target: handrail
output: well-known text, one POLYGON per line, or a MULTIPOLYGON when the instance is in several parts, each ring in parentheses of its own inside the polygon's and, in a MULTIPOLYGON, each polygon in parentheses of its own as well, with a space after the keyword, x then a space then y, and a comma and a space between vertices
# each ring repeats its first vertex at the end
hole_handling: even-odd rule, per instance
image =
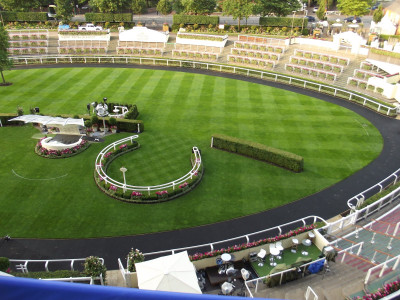
POLYGON ((367 285, 369 281, 371 275, 374 271, 379 269, 382 268, 381 272, 380 272, 379 276, 380 278, 383 274, 383 273, 387 267, 388 264, 392 262, 395 262, 392 268, 392 270, 395 270, 398 266, 400 262, 400 255, 397 256, 392 258, 380 264, 370 268, 368 271, 364 280, 364 285, 367 285))
POLYGON ((309 286, 308 285, 305 295, 305 299, 308 300, 310 296, 311 293, 314 297, 313 299, 316 300, 318 300, 318 297, 314 290, 309 286))
POLYGON ((26 64, 28 64, 28 60, 37 63, 43 64, 43 60, 47 60, 45 63, 53 62, 58 63, 61 58, 63 64, 66 58, 71 63, 87 63, 88 58, 91 64, 95 59, 97 63, 128 63, 134 60, 140 64, 146 64, 156 65, 156 62, 169 66, 171 65, 177 67, 176 63, 180 67, 204 68, 208 70, 223 72, 233 71, 235 75, 239 70, 247 75, 245 76, 256 75, 262 79, 269 77, 270 80, 277 81, 281 78, 287 84, 292 85, 293 80, 297 82, 304 88, 308 87, 313 90, 317 87, 319 93, 323 89, 327 89, 332 91, 334 96, 336 96, 340 93, 348 96, 347 100, 352 101, 353 96, 362 99, 362 105, 365 106, 369 104, 377 106, 377 112, 384 114, 381 110, 386 110, 386 115, 390 115, 391 112, 397 112, 397 108, 388 106, 386 105, 350 91, 316 82, 309 81, 304 79, 262 70, 250 69, 231 65, 205 62, 199 62, 187 60, 183 60, 164 58, 149 58, 129 56, 83 56, 39 56, 35 57, 23 56, 19 56, 11 57, 14 61, 15 66, 21 62, 26 64))
MULTIPOLYGON (((23 266, 24 267, 20 270, 24 273, 29 273, 28 267, 28 263, 45 263, 44 267, 47 272, 49 272, 48 265, 51 262, 70 262, 71 270, 72 271, 74 271, 74 263, 77 262, 85 261, 87 259, 85 258, 78 258, 76 259, 52 259, 44 260, 24 259, 9 259, 10 262, 19 263, 24 263, 19 266, 23 266)), ((99 259, 103 265, 104 264, 104 260, 103 258, 99 258, 99 259)))
POLYGON ((395 184, 397 183, 398 179, 400 176, 400 168, 394 172, 378 183, 373 186, 354 196, 347 201, 347 204, 350 209, 356 209, 362 204, 365 199, 365 194, 370 191, 378 187, 380 188, 380 192, 384 189, 383 183, 384 183, 394 177, 393 181, 388 182, 386 186, 392 183, 395 184))
POLYGON ((133 139, 137 139, 138 135, 135 135, 116 141, 110 144, 101 150, 96 158, 95 165, 95 169, 98 175, 104 180, 106 184, 110 183, 117 187, 125 190, 138 191, 147 191, 150 195, 150 191, 157 191, 172 187, 173 189, 180 184, 185 182, 189 179, 191 179, 196 175, 200 168, 202 162, 201 159, 201 155, 199 150, 197 147, 193 147, 192 150, 195 156, 194 163, 192 169, 188 173, 181 177, 173 181, 166 183, 158 185, 150 186, 136 186, 122 183, 108 176, 103 168, 102 161, 107 153, 110 149, 116 150, 117 146, 129 141, 133 144, 133 139))

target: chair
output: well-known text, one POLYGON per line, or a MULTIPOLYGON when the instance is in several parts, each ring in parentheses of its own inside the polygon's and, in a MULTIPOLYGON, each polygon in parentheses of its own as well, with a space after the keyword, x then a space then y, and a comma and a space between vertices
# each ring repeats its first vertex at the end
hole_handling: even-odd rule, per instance
POLYGON ((277 259, 280 259, 278 260, 282 259, 283 252, 284 248, 283 249, 282 243, 281 241, 277 241, 275 245, 275 246, 279 251, 279 256, 278 254, 277 259))
POLYGON ((242 268, 241 271, 241 275, 244 281, 248 280, 250 276, 250 272, 244 268, 242 268))
POLYGON ((262 266, 265 264, 263 263, 266 255, 266 250, 264 249, 260 249, 259 253, 257 254, 258 260, 259 261, 258 266, 262 266))
POLYGON ((270 244, 269 246, 270 254, 270 264, 271 266, 275 266, 278 264, 275 261, 275 257, 277 257, 279 253, 278 249, 276 248, 274 244, 270 244))
POLYGON ((296 253, 297 251, 297 250, 299 243, 298 239, 294 238, 292 240, 292 247, 291 251, 292 253, 296 253))

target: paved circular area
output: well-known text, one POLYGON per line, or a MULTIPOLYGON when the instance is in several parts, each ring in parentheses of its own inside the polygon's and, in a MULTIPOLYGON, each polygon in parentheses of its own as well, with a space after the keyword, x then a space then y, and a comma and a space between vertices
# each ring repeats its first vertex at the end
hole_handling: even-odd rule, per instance
POLYGON ((174 231, 132 236, 86 239, 61 240, 43 239, 13 239, 9 241, 0 240, 0 255, 16 259, 46 259, 79 258, 95 255, 104 258, 108 269, 118 269, 117 259, 121 258, 124 264, 127 254, 131 248, 137 248, 144 252, 149 252, 202 244, 230 238, 272 227, 304 217, 314 215, 327 219, 347 210, 346 201, 356 194, 372 186, 392 173, 400 167, 400 156, 397 152, 400 148, 400 124, 398 120, 385 117, 356 104, 312 91, 254 78, 249 78, 233 74, 226 74, 203 70, 147 66, 125 65, 73 65, 34 66, 38 68, 80 67, 86 66, 135 68, 144 69, 154 69, 196 73, 238 79, 289 90, 342 106, 351 110, 368 119, 381 132, 384 142, 384 147, 379 157, 361 170, 342 181, 318 193, 272 210, 264 211, 256 214, 214 224, 174 231))

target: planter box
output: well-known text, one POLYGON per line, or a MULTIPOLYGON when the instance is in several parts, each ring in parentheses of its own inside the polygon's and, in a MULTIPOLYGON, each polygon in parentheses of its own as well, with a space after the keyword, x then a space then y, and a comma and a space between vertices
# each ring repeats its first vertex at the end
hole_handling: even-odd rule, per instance
POLYGON ((100 35, 60 35, 60 34, 58 35, 59 41, 78 40, 82 40, 101 41, 110 41, 110 34, 100 35))
POLYGON ((224 39, 223 41, 219 41, 203 40, 196 39, 182 38, 176 37, 176 43, 179 44, 196 45, 209 46, 223 48, 227 42, 228 39, 224 39))

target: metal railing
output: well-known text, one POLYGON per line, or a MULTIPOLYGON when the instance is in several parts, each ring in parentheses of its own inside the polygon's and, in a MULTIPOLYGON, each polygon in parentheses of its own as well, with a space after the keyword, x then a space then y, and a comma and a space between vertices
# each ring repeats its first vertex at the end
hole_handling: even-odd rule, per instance
POLYGON ((387 260, 384 262, 369 269, 366 276, 364 281, 364 285, 367 285, 370 280, 371 276, 374 272, 380 271, 378 275, 379 278, 383 276, 384 272, 389 268, 390 268, 389 264, 393 263, 395 264, 391 267, 392 271, 396 270, 400 262, 400 255, 397 256, 387 260))
MULTIPOLYGON (((71 271, 74 271, 74 264, 77 262, 85 262, 86 258, 79 258, 77 259, 57 259, 41 260, 19 259, 9 259, 10 263, 15 263, 16 269, 21 271, 23 273, 29 273, 28 266, 28 264, 38 264, 36 263, 44 264, 44 268, 46 272, 49 272, 49 263, 62 263, 69 262, 70 267, 71 271)), ((104 260, 103 258, 99 258, 102 263, 103 264, 104 264, 104 260)))
POLYGON ((77 277, 59 278, 44 278, 46 279, 38 278, 41 280, 52 281, 71 282, 89 282, 90 285, 93 285, 95 282, 95 280, 100 280, 101 285, 104 285, 104 282, 102 274, 99 275, 101 276, 95 277, 77 277))
POLYGON ((110 144, 101 150, 96 159, 95 164, 95 168, 98 175, 107 184, 109 183, 115 186, 115 187, 123 189, 125 191, 127 190, 141 192, 148 192, 149 196, 151 191, 159 191, 171 188, 175 189, 178 186, 186 182, 190 179, 193 179, 193 176, 197 176, 202 163, 200 151, 196 146, 191 149, 195 156, 192 169, 188 173, 181 177, 173 181, 159 185, 153 186, 135 186, 120 182, 108 176, 103 168, 102 162, 105 158, 105 156, 109 151, 116 150, 118 146, 130 141, 132 145, 133 139, 137 139, 138 135, 134 135, 129 137, 119 140, 110 144))
POLYGON ((305 298, 306 300, 311 299, 318 300, 318 297, 314 290, 309 286, 308 286, 305 294, 305 298), (312 295, 312 299, 311 297, 312 295))
POLYGON ((202 69, 220 72, 232 73, 252 77, 283 83, 325 93, 351 101, 356 101, 364 106, 370 107, 374 109, 378 112, 386 115, 397 114, 397 108, 389 106, 379 102, 347 90, 332 86, 310 81, 303 79, 261 70, 251 69, 229 65, 214 63, 172 59, 164 58, 150 58, 126 56, 85 56, 45 56, 31 57, 27 56, 23 57, 12 57, 14 65, 24 64, 26 65, 33 64, 74 63, 102 63, 125 64, 156 65, 176 67, 187 68, 202 69))
POLYGON ((369 197, 377 193, 382 191, 383 189, 392 184, 396 184, 400 175, 400 168, 393 173, 378 183, 362 192, 354 196, 347 201, 347 204, 350 209, 356 209, 363 204, 364 200, 369 197))

